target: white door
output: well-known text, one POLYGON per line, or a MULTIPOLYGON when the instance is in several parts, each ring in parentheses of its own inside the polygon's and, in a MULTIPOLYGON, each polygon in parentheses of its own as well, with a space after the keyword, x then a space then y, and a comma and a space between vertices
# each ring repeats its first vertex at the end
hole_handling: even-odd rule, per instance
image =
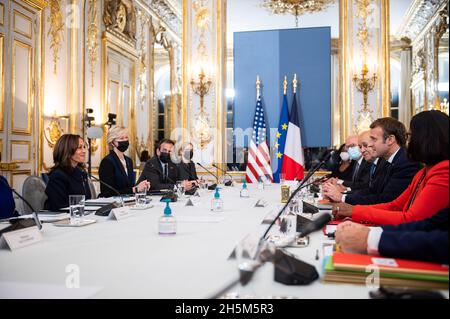
POLYGON ((39 122, 38 120, 39 92, 40 85, 35 80, 41 67, 36 67, 39 58, 40 38, 40 24, 41 14, 39 9, 30 6, 21 1, 8 1, 0 0, 0 122, 0 173, 7 178, 11 186, 21 193, 22 184, 26 176, 37 174, 37 165, 38 143, 37 134, 39 122))

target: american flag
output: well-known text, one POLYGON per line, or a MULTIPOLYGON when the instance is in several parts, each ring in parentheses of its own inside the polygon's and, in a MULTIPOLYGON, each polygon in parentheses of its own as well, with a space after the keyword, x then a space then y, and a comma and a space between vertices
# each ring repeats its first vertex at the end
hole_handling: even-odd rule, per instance
POLYGON ((248 183, 257 183, 261 177, 263 183, 268 177, 271 181, 273 180, 272 171, 270 163, 270 154, 267 141, 267 129, 265 119, 264 109, 261 101, 261 97, 258 97, 256 107, 253 125, 253 132, 248 153, 248 160, 246 172, 246 179, 248 183))

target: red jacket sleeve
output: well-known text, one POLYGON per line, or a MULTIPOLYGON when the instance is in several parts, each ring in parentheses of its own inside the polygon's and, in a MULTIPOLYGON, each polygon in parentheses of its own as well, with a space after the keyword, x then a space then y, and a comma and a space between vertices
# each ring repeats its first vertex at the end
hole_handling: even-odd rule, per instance
POLYGON ((409 187, 395 200, 389 203, 364 206, 358 205, 353 208, 352 215, 352 220, 358 222, 363 221, 381 225, 395 225, 407 222, 418 221, 432 216, 439 210, 448 206, 449 200, 449 161, 447 160, 437 164, 429 170, 418 193, 412 205, 407 209, 408 203, 423 172, 423 169, 417 173, 409 187))

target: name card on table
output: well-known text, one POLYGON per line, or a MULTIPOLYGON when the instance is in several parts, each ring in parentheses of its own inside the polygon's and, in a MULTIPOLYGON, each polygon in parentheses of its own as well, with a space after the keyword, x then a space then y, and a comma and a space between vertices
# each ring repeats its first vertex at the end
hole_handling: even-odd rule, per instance
POLYGON ((0 247, 4 248, 8 248, 14 250, 34 244, 43 240, 42 234, 41 233, 37 226, 29 227, 17 230, 4 233, 0 241, 0 247))
POLYGON ((185 205, 186 206, 199 206, 200 202, 200 199, 196 197, 191 196, 187 201, 185 205))
POLYGON ((112 209, 109 215, 108 219, 111 219, 119 221, 123 219, 127 218, 133 215, 129 207, 124 206, 126 207, 120 207, 112 209))
POLYGON ((256 203, 254 207, 265 207, 269 204, 268 203, 267 201, 263 199, 259 199, 256 203))

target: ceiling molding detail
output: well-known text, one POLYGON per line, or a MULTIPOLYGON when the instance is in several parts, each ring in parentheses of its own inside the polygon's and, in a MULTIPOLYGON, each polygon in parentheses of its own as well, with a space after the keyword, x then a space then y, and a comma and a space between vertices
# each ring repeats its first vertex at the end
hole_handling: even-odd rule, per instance
POLYGON ((440 8, 443 5, 448 1, 446 0, 415 0, 403 18, 403 22, 396 35, 397 38, 401 38, 406 37, 414 41, 425 28, 436 13, 440 8))

